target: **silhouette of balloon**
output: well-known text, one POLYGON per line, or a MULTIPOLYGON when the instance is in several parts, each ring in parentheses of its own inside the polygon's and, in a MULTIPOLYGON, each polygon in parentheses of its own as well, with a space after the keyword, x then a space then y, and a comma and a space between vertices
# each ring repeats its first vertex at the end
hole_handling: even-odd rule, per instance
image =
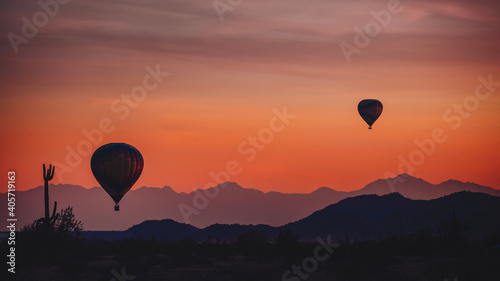
POLYGON ((378 119, 382 112, 383 108, 383 106, 381 102, 375 99, 366 99, 361 101, 358 105, 358 111, 360 115, 363 119, 369 126, 369 129, 372 129, 372 126, 374 122, 378 119))
POLYGON ((136 148, 128 144, 122 143, 109 143, 98 148, 91 157, 91 168, 94 176, 101 186, 111 197, 116 202, 115 211, 119 211, 119 202, 135 183, 142 173, 144 162, 142 155, 136 148))

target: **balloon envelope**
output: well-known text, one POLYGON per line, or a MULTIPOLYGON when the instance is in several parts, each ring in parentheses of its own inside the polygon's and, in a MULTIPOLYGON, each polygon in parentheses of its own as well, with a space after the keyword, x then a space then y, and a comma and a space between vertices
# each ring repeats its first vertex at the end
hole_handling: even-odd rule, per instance
POLYGON ((365 122, 369 125, 369 129, 373 129, 371 127, 376 120, 378 119, 382 112, 383 108, 383 106, 381 102, 375 99, 366 99, 361 101, 358 105, 358 111, 361 116, 365 122))
POLYGON ((128 144, 122 143, 109 143, 97 149, 92 156, 91 161, 91 168, 95 178, 106 192, 108 193, 115 202, 115 210, 119 210, 118 204, 122 197, 126 194, 139 178, 143 170, 144 162, 142 155, 136 148, 128 144))

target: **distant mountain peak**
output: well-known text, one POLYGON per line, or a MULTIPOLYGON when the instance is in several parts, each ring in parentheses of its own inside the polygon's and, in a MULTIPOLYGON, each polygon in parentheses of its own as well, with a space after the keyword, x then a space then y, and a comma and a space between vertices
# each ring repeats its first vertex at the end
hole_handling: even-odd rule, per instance
MULTIPOLYGON (((250 189, 244 188, 237 183, 235 182, 225 181, 227 182, 217 184, 216 186, 210 187, 206 189, 198 189, 194 191, 202 191, 207 190, 211 191, 216 188, 218 188, 220 193, 220 191, 232 191, 234 192, 246 190, 253 190, 255 189, 250 189)), ((189 193, 190 194, 193 192, 189 193)))
MULTIPOLYGON (((451 179, 449 179, 445 181, 440 184, 463 184, 464 182, 457 180, 451 179)), ((467 183, 469 183, 468 181, 467 183)))
POLYGON ((402 178, 406 180, 415 180, 426 181, 421 178, 415 177, 407 173, 404 173, 400 174, 393 178, 391 179, 402 178))
POLYGON ((165 190, 171 192, 169 191, 177 193, 173 188, 167 185, 166 184, 163 188, 162 186, 162 190, 165 190))
POLYGON ((181 223, 171 219, 164 219, 160 220, 147 220, 133 226, 126 230, 125 232, 137 236, 150 238, 155 236, 161 239, 162 236, 167 236, 171 238, 179 238, 186 237, 190 235, 199 230, 199 229, 189 224, 181 223))
POLYGON ((320 193, 331 192, 335 192, 335 190, 327 187, 321 187, 312 192, 313 193, 320 193))
POLYGON ((161 189, 158 187, 154 187, 142 186, 134 190, 144 190, 157 189, 161 189))
POLYGON ((137 191, 141 191, 156 190, 169 192, 173 192, 176 193, 170 186, 164 185, 166 186, 159 188, 161 187, 155 187, 141 186, 140 188, 134 189, 137 191))
POLYGON ((418 177, 413 176, 407 173, 402 173, 395 177, 386 179, 386 180, 390 180, 388 179, 395 181, 395 185, 397 185, 407 183, 421 183, 430 184, 430 183, 423 179, 418 177))
POLYGON ((404 196, 401 193, 397 192, 393 192, 386 194, 379 197, 394 198, 408 198, 404 196))
POLYGON ((389 179, 393 180, 399 178, 412 178, 414 177, 407 173, 403 173, 398 175, 397 175, 391 178, 392 177, 388 177, 385 179, 381 179, 375 180, 375 182, 379 180, 387 180, 389 179))
POLYGON ((160 220, 146 220, 138 224, 134 225, 130 228, 128 229, 131 229, 139 226, 152 225, 156 226, 161 225, 186 225, 185 223, 181 223, 176 221, 172 219, 164 219, 160 220))
POLYGON ((225 190, 241 190, 245 189, 237 183, 235 182, 225 181, 227 182, 221 183, 220 183, 216 186, 218 187, 225 190))
MULTIPOLYGON (((78 185, 68 184, 58 183, 60 184, 49 184, 49 188, 56 188, 69 189, 67 188, 76 189, 87 189, 82 186, 78 185)), ((41 185, 39 186, 35 188, 43 188, 45 187, 41 185)))

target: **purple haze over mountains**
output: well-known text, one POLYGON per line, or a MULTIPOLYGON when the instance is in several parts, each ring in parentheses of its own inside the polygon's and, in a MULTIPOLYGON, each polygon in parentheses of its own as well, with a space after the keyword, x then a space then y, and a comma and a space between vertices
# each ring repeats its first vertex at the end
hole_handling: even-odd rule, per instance
MULTIPOLYGON (((142 187, 136 190, 129 191, 120 202, 121 209, 118 213, 114 211, 114 202, 102 188, 98 187, 88 189, 75 185, 62 184, 50 186, 50 202, 57 201, 59 209, 69 206, 73 207, 76 218, 84 222, 84 230, 125 230, 146 220, 152 220, 171 219, 182 223, 188 223, 196 227, 201 228, 217 223, 224 224, 264 224, 272 226, 279 226, 302 219, 317 211, 346 198, 367 194, 385 195, 393 192, 387 181, 381 179, 373 182, 359 190, 348 192, 338 191, 324 187, 320 188, 313 192, 305 194, 291 194, 275 192, 269 192, 265 193, 258 190, 244 188, 235 183, 226 183, 217 196, 209 200, 206 208, 198 210, 198 214, 189 216, 189 221, 185 221, 179 209, 181 203, 196 209, 192 201, 196 193, 178 193, 167 186, 160 188, 142 187)), ((429 200, 441 197, 455 192, 464 191, 480 192, 500 197, 500 191, 492 188, 473 183, 451 180, 435 185, 418 178, 404 174, 399 176, 405 180, 394 185, 394 191, 408 198, 429 200)), ((43 185, 30 190, 16 192, 16 215, 19 227, 43 216, 43 185)), ((6 202, 6 193, 0 193, 0 201, 6 202)), ((1 219, 6 220, 7 212, 2 212, 1 219)))

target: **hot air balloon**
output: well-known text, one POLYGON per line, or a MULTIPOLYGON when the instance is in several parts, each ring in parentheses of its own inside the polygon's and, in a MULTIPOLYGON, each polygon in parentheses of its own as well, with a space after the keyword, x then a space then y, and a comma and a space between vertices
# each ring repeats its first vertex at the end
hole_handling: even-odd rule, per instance
POLYGON ((369 126, 369 129, 372 129, 372 126, 374 122, 378 119, 382 112, 383 108, 383 106, 381 102, 375 99, 366 99, 361 101, 358 105, 358 111, 360 115, 363 119, 369 126))
POLYGON ((119 211, 119 206, 118 204, 124 195, 126 194, 139 178, 143 170, 144 162, 142 155, 135 147, 125 143, 110 143, 102 146, 97 149, 92 156, 91 161, 91 168, 94 176, 102 187, 111 197, 116 202, 115 211, 119 211))

